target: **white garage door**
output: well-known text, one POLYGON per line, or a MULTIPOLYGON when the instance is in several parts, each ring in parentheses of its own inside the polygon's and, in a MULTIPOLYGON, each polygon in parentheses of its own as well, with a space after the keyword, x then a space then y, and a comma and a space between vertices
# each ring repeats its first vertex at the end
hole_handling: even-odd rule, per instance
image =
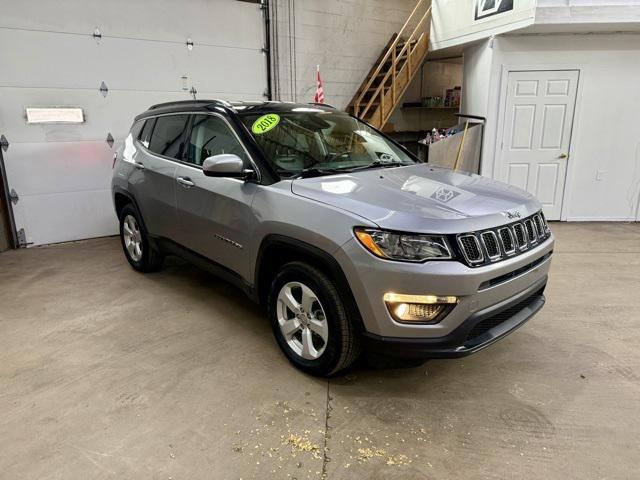
POLYGON ((110 181, 113 154, 131 125, 133 117, 154 103, 191 98, 190 90, 195 89, 197 98, 209 98, 263 100, 267 82, 262 12, 257 4, 233 0, 155 0, 119 0, 115 1, 83 0, 23 2, 0 0, 0 132, 10 144, 3 153, 9 186, 18 198, 13 208, 17 231, 23 231, 26 243, 35 245, 87 238, 117 233, 117 225, 110 199, 110 181), (78 107, 83 109, 85 120, 82 124, 26 124, 25 109, 31 107, 78 107), (116 141, 113 145, 106 141, 109 135, 116 141))

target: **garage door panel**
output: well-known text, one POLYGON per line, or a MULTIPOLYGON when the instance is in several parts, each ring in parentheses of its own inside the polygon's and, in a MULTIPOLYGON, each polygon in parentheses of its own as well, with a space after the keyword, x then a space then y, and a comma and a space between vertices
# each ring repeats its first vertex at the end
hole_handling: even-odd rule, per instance
MULTIPOLYGON (((104 141, 109 133, 118 141, 126 136, 135 116, 154 104, 168 101, 192 99, 188 92, 177 90, 165 92, 111 91, 105 100, 97 91, 71 89, 21 88, 0 88, 0 130, 9 140, 12 146, 17 143, 30 142, 104 141), (51 105, 81 107, 85 113, 85 123, 76 125, 28 125, 24 117, 26 107, 47 107, 51 105)), ((218 98, 232 100, 239 97, 223 92, 203 90, 198 89, 198 98, 218 98)), ((263 100, 262 91, 242 97, 248 100, 263 100)))
POLYGON ((5 65, 15 65, 20 67, 4 69, 0 86, 37 87, 98 90, 103 80, 110 90, 166 91, 181 90, 183 85, 182 75, 188 75, 188 86, 195 85, 197 90, 213 90, 227 92, 237 97, 263 90, 266 82, 265 57, 262 51, 199 45, 190 52, 184 45, 152 41, 141 41, 115 38, 103 39, 99 45, 90 37, 42 32, 0 30, 0 64, 5 65), (21 48, 13 48, 18 43, 21 48))
POLYGON ((21 209, 24 213, 25 224, 17 225, 19 229, 24 227, 27 243, 32 244, 46 244, 77 240, 117 234, 118 230, 117 220, 110 199, 110 190, 102 190, 60 193, 44 195, 22 196, 19 201, 21 209))
POLYGON ((126 0, 110 0, 108 4, 100 0, 39 0, 35 2, 13 2, 10 8, 3 9, 0 18, 0 26, 33 30, 73 32, 90 36, 98 26, 104 36, 162 40, 183 43, 190 36, 195 43, 226 45, 232 45, 247 48, 261 48, 263 39, 254 32, 262 32, 263 27, 258 5, 234 0, 191 0, 187 1, 167 0, 156 0, 149 2, 126 0), (134 22, 136 29, 130 28, 134 22))
POLYGON ((59 193, 109 189, 112 172, 113 155, 118 145, 111 149, 106 142, 44 142, 42 143, 30 143, 12 144, 11 149, 4 154, 9 187, 15 189, 21 199, 26 196, 45 195, 59 193))

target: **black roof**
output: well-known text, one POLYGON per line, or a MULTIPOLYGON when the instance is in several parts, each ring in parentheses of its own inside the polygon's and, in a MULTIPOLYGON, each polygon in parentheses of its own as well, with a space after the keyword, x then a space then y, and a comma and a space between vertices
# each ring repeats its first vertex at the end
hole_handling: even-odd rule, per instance
POLYGON ((136 120, 154 115, 167 113, 192 112, 205 112, 216 111, 220 113, 252 113, 257 114, 264 113, 285 112, 300 108, 316 108, 328 111, 335 111, 335 108, 326 104, 308 103, 308 104, 288 102, 266 101, 237 101, 231 102, 213 99, 211 100, 204 99, 202 100, 184 100, 162 103, 153 105, 145 112, 137 116, 136 120))

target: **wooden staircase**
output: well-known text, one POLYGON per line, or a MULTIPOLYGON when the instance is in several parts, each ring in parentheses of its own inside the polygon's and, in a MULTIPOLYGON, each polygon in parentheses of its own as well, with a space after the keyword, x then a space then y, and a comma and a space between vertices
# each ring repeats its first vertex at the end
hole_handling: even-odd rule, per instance
POLYGON ((428 51, 429 36, 428 29, 431 12, 430 0, 419 0, 411 14, 399 32, 394 34, 375 64, 347 107, 347 111, 357 117, 362 119, 378 129, 382 129, 392 114, 415 75, 419 71, 428 51))

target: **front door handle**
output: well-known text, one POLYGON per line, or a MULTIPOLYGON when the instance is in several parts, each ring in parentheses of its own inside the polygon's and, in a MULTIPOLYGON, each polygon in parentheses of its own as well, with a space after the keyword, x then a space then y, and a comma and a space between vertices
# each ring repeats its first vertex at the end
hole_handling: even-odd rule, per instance
POLYGON ((177 182, 182 186, 187 189, 192 187, 196 184, 188 177, 177 177, 177 182))
POLYGON ((139 162, 136 162, 133 164, 135 168, 140 170, 144 170, 145 168, 144 164, 143 164, 139 162))

